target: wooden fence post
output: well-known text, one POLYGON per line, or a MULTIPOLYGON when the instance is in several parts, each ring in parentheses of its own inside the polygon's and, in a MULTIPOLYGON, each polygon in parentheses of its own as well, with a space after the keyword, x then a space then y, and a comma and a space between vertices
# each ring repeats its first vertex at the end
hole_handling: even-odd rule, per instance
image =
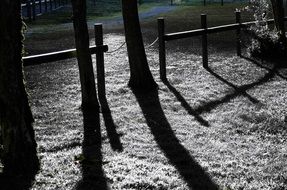
POLYGON ((240 11, 236 11, 236 23, 240 24, 239 25, 238 29, 236 31, 236 42, 237 56, 241 56, 242 52, 241 51, 241 13, 240 11))
POLYGON ((54 9, 58 8, 57 7, 57 3, 56 0, 52 0, 54 1, 54 9))
POLYGON ((31 4, 30 0, 27 0, 26 4, 27 16, 29 20, 30 23, 32 19, 31 12, 31 4))
POLYGON ((49 0, 50 7, 50 11, 52 11, 53 7, 52 2, 52 0, 49 0))
MULTIPOLYGON (((206 30, 202 36, 202 55, 203 63, 203 67, 206 68, 208 67, 208 54, 207 39, 207 33, 206 30)), ((205 14, 201 14, 201 26, 203 29, 207 29, 207 15, 205 14)))
POLYGON ((47 0, 44 0, 45 7, 45 11, 46 13, 48 8, 47 7, 47 0))
MULTIPOLYGON (((104 58, 104 52, 99 52, 97 53, 96 54, 96 61, 97 75, 97 79, 98 95, 100 100, 101 100, 106 97, 105 84, 105 77, 104 58)), ((102 46, 103 44, 103 27, 101 23, 96 23, 94 26, 95 38, 95 42, 96 46, 102 46)), ((101 108, 104 109, 106 108, 101 108)))
POLYGON ((41 15, 42 11, 42 0, 39 0, 39 12, 41 15))
POLYGON ((35 6, 36 2, 35 1, 37 0, 32 0, 32 17, 34 21, 36 18, 36 4, 35 6))
POLYGON ((206 0, 204 0, 203 3, 204 6, 206 6, 206 0))
POLYGON ((166 74, 166 58, 165 41, 164 37, 165 33, 165 27, 164 18, 159 18, 157 19, 158 23, 158 31, 159 49, 159 55, 160 73, 160 77, 162 81, 167 81, 166 74))
POLYGON ((225 5, 224 4, 224 0, 221 0, 221 6, 225 5))

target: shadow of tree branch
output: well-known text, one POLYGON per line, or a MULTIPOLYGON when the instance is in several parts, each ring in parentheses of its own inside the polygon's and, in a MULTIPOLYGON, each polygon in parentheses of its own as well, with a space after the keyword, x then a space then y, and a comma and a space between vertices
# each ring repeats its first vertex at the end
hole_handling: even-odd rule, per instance
POLYGON ((186 182, 189 188, 193 190, 213 190, 218 189, 218 187, 200 165, 196 162, 185 148, 185 147, 181 145, 179 141, 175 135, 162 109, 158 96, 158 91, 151 92, 148 94, 144 94, 134 91, 134 93, 140 106, 142 110, 147 123, 157 143, 171 164, 175 167, 186 182))

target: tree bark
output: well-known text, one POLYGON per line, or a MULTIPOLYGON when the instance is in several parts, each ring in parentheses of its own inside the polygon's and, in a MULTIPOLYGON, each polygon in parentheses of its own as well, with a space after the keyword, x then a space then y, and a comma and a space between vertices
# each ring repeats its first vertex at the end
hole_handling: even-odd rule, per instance
POLYGON ((143 91, 148 91, 156 89, 157 85, 154 80, 149 68, 144 47, 141 30, 139 21, 137 4, 137 0, 122 0, 122 11, 124 23, 125 31, 125 35, 128 53, 129 62, 130 70, 130 75, 129 86, 134 89, 137 89, 143 91))
POLYGON ((271 0, 273 12, 274 19, 275 21, 275 25, 277 30, 279 34, 279 39, 282 44, 283 42, 283 46, 286 50, 287 48, 287 44, 286 33, 284 19, 284 14, 283 1, 281 0, 271 0))
POLYGON ((32 126, 33 118, 30 108, 23 80, 24 76, 23 75, 22 56, 23 42, 21 10, 21 1, 19 0, 1 1, 0 10, 0 73, 0 117, 1 137, 0 144, 2 144, 1 153, 1 157, 4 167, 4 173, 13 176, 24 176, 34 175, 39 168, 39 162, 36 151, 36 142, 34 136, 34 131, 32 126))
POLYGON ((89 48, 89 38, 88 29, 86 21, 86 0, 71 0, 73 9, 73 24, 74 28, 75 38, 77 53, 77 57, 80 76, 81 87, 82 97, 82 109, 89 108, 99 108, 99 104, 98 102, 95 84, 94 70, 93 69, 92 60, 89 48))

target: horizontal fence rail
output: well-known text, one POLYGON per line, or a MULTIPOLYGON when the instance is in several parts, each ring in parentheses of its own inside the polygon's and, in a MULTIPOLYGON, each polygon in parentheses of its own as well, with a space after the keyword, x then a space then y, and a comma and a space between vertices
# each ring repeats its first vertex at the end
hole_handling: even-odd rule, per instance
MULTIPOLYGON (((166 34, 164 36, 164 40, 166 41, 170 41, 174 40, 187 38, 207 34, 222 32, 239 29, 240 28, 246 28, 252 25, 256 24, 256 21, 253 21, 249 22, 239 23, 224 25, 214 27, 210 27, 205 29, 197 29, 188 31, 178 32, 166 34)), ((268 24, 272 24, 274 21, 274 19, 270 19, 266 21, 268 24)), ((287 21, 287 17, 285 17, 284 20, 287 21)))
MULTIPOLYGON (((90 54, 96 54, 97 76, 97 80, 98 92, 99 98, 103 99, 106 95, 105 90, 105 79, 104 58, 104 52, 108 52, 108 45, 103 45, 103 27, 101 23, 97 23, 94 25, 95 41, 95 46, 89 46, 90 54)), ((77 55, 77 50, 75 49, 69 49, 67 50, 66 50, 37 55, 23 57, 23 65, 25 66, 42 64, 43 63, 53 62, 76 57, 77 55)), ((104 110, 108 110, 108 109, 105 105, 101 105, 102 107, 101 106, 102 111, 104 110)))
MULTIPOLYGON (((43 54, 24 57, 23 58, 23 65, 26 66, 34 65, 51 62, 58 61, 66 59, 73 58, 77 56, 76 49, 69 49, 67 50, 61 51, 43 54)), ((107 52, 108 50, 108 46, 106 45, 103 45, 99 46, 91 46, 90 49, 91 54, 96 54, 102 52, 107 52)))

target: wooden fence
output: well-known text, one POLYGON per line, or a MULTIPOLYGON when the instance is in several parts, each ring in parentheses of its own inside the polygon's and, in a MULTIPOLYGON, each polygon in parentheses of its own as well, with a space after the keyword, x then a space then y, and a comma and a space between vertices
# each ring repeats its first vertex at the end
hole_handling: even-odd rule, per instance
MULTIPOLYGON (((96 24, 94 25, 95 37, 95 46, 91 46, 90 49, 91 54, 96 54, 97 77, 98 93, 100 97, 105 97, 105 79, 104 58, 104 52, 108 52, 108 47, 107 45, 103 45, 103 33, 102 24, 96 24)), ((23 65, 26 66, 36 65, 44 63, 53 62, 76 57, 77 55, 76 49, 69 49, 67 50, 61 51, 43 54, 24 57, 23 58, 23 65)))
MULTIPOLYGON (((203 67, 206 68, 208 67, 208 45, 207 38, 208 34, 216 33, 234 30, 236 31, 236 45, 237 55, 241 57, 241 29, 255 24, 257 22, 255 21, 241 23, 241 13, 236 11, 236 23, 232 24, 213 27, 207 28, 207 16, 204 14, 201 15, 201 28, 199 29, 187 31, 173 33, 165 34, 165 27, 164 18, 158 18, 158 28, 159 50, 159 56, 160 72, 160 76, 161 80, 165 81, 167 80, 166 75, 166 52, 165 43, 169 41, 197 36, 201 36, 202 42, 202 55, 203 67)), ((270 24, 274 22, 274 19, 271 19, 266 22, 270 24)), ((287 21, 287 17, 284 17, 285 21, 287 21)))
POLYGON ((67 4, 68 4, 68 0, 26 0, 26 3, 22 3, 21 5, 22 9, 22 16, 30 21, 35 20, 37 16, 47 12, 50 12, 58 8, 67 4))

